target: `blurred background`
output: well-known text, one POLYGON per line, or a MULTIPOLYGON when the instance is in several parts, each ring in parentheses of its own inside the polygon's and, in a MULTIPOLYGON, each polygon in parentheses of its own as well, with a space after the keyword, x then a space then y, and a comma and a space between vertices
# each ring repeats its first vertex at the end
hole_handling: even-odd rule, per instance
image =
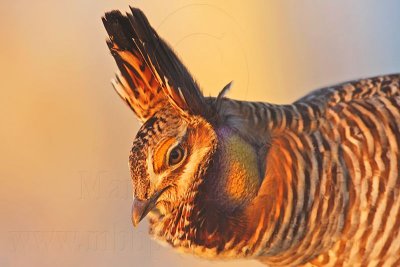
POLYGON ((200 266, 263 266, 255 261, 210 262, 179 254, 167 247, 161 247, 147 235, 147 222, 133 230, 130 219, 131 193, 129 172, 127 164, 129 149, 139 125, 133 114, 112 89, 110 82, 117 68, 106 46, 106 34, 100 18, 107 11, 114 9, 128 11, 129 4, 141 8, 158 31, 174 48, 200 83, 206 95, 216 95, 228 81, 235 80, 229 96, 233 98, 281 103, 290 103, 313 89, 352 79, 389 73, 400 72, 400 1, 341 0, 337 1, 288 0, 282 1, 180 1, 143 0, 129 1, 116 0, 54 1, 0 0, 0 82, 1 86, 0 109, 0 267, 35 266, 200 266))

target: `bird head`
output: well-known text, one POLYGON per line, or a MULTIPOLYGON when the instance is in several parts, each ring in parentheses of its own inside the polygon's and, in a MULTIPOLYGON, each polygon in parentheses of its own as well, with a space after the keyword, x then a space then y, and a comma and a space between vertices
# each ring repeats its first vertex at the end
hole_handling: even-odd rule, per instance
POLYGON ((132 221, 135 226, 150 212, 155 216, 163 216, 170 213, 191 194, 193 187, 201 178, 198 174, 206 168, 205 163, 210 161, 216 145, 216 135, 210 123, 198 116, 190 118, 180 116, 178 112, 166 109, 158 112, 143 124, 136 136, 131 151, 129 160, 133 189, 134 199, 132 209, 132 221))

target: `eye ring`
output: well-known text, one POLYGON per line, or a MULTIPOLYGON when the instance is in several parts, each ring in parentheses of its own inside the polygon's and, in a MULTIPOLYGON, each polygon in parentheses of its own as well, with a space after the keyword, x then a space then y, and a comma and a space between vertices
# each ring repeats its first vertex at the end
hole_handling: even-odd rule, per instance
POLYGON ((183 147, 181 145, 177 145, 177 146, 173 148, 170 152, 168 156, 168 164, 169 166, 173 166, 181 162, 183 159, 185 155, 185 151, 183 147))

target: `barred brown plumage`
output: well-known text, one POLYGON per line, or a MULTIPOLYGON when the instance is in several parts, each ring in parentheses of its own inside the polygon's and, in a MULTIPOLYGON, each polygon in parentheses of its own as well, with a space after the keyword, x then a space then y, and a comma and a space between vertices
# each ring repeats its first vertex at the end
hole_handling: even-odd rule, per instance
POLYGON ((110 38, 108 44, 121 72, 114 84, 117 91, 144 123, 136 136, 130 155, 131 174, 134 188, 133 221, 135 225, 146 215, 150 214, 150 232, 156 239, 166 242, 182 251, 211 259, 249 258, 259 260, 271 266, 400 266, 400 178, 399 174, 400 116, 400 75, 396 74, 358 80, 315 91, 290 105, 280 105, 232 100, 222 96, 205 98, 192 77, 173 52, 151 27, 141 10, 132 8, 132 15, 125 16, 116 11, 105 14, 103 21, 110 38), (171 151, 178 147, 181 155, 170 164, 171 151))

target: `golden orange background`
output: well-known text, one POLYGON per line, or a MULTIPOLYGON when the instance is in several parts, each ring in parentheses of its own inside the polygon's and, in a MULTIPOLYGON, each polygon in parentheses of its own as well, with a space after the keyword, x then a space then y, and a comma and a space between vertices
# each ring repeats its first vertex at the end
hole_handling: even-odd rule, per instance
POLYGON ((234 98, 281 103, 289 103, 315 88, 357 78, 400 71, 400 1, 314 1, 310 0, 296 1, 179 1, 144 0, 128 1, 49 1, 10 0, 0 2, 0 72, 1 76, 0 119, 1 126, 0 137, 0 267, 35 266, 221 266, 263 266, 255 261, 210 262, 179 254, 152 241, 147 234, 147 224, 143 223, 135 230, 130 223, 131 192, 127 162, 130 146, 139 125, 132 113, 113 91, 110 81, 117 68, 105 44, 106 33, 100 19, 103 13, 112 9, 128 10, 130 4, 144 10, 153 25, 174 48, 200 83, 206 95, 216 95, 228 81, 235 80, 229 96, 234 98))

